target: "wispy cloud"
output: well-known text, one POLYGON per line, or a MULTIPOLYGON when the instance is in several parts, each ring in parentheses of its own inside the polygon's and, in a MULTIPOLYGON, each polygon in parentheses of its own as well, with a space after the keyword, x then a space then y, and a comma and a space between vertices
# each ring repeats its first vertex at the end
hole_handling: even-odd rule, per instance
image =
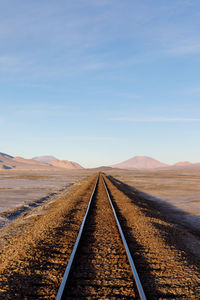
POLYGON ((197 35, 191 38, 191 32, 196 32, 192 25, 185 24, 180 20, 178 24, 170 23, 168 18, 180 13, 192 5, 190 1, 174 1, 168 4, 153 5, 137 1, 128 5, 122 1, 98 0, 77 1, 69 3, 62 0, 61 4, 53 3, 45 3, 25 2, 20 8, 16 3, 10 8, 10 1, 0 4, 0 44, 5 46, 5 53, 13 53, 17 56, 8 56, 0 57, 0 72, 7 72, 20 75, 15 80, 21 79, 25 81, 39 79, 50 79, 70 77, 82 73, 129 66, 135 64, 147 62, 152 59, 157 59, 161 56, 200 53, 200 42, 197 35), (115 57, 115 50, 108 46, 120 42, 125 45, 125 55, 115 57), (133 54, 127 50, 129 43, 139 45, 139 49, 133 54), (2 13, 9 8, 9 18, 2 13), (142 48, 143 43, 150 46, 142 48))
POLYGON ((196 95, 194 94, 199 95, 200 93, 200 87, 192 87, 190 88, 183 89, 178 93, 184 94, 186 94, 191 95, 189 94, 194 95, 196 95))
POLYGON ((83 64, 82 67, 81 65, 79 70, 82 71, 86 71, 99 70, 105 68, 106 64, 105 66, 105 63, 98 62, 94 62, 94 63, 83 64))
POLYGON ((104 137, 88 136, 69 136, 64 138, 68 140, 81 141, 89 141, 93 142, 92 141, 96 142, 97 141, 101 142, 102 141, 112 142, 113 141, 117 141, 118 139, 111 137, 104 137))
POLYGON ((18 56, 14 55, 2 55, 4 56, 0 56, 0 72, 12 73, 15 74, 21 71, 22 71, 22 66, 23 64, 21 60, 18 56))
MULTIPOLYGON (((58 135, 53 137, 53 141, 56 142, 60 143, 72 141, 77 142, 116 142, 122 140, 118 138, 117 138, 101 136, 102 137, 94 136, 72 136, 58 135)), ((21 138, 23 139, 36 142, 39 141, 53 142, 52 141, 52 136, 36 136, 32 135, 34 136, 26 136, 25 138, 21 138)), ((15 140, 17 136, 16 135, 12 135, 6 136, 2 135, 0 136, 4 138, 8 137, 10 140, 11 138, 15 140)))
POLYGON ((109 118, 110 121, 135 122, 157 123, 161 122, 165 123, 178 122, 200 122, 200 118, 176 118, 162 117, 142 118, 138 118, 120 117, 116 117, 114 118, 109 118))
POLYGON ((43 116, 54 117, 62 117, 74 115, 70 109, 67 105, 57 104, 59 105, 48 103, 42 103, 40 104, 35 104, 19 106, 12 106, 12 110, 14 115, 21 116, 29 116, 27 117, 34 116, 39 117, 43 116))
POLYGON ((195 54, 199 54, 200 52, 200 42, 198 41, 189 41, 189 42, 184 44, 175 46, 170 46, 172 47, 167 50, 168 55, 169 54, 176 55, 184 55, 195 54))

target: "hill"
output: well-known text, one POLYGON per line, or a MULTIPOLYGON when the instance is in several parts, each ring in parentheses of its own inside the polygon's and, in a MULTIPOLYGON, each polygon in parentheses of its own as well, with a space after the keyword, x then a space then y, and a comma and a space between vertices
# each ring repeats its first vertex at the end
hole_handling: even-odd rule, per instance
POLYGON ((57 160, 57 158, 53 156, 36 156, 38 157, 34 157, 31 159, 39 162, 49 162, 55 160, 57 160))
POLYGON ((147 156, 136 156, 117 164, 111 165, 112 168, 129 169, 139 169, 143 170, 148 169, 152 169, 163 168, 168 167, 168 165, 152 158, 147 156))
POLYGON ((180 163, 177 163, 173 165, 170 166, 170 169, 177 170, 189 170, 189 169, 191 170, 200 169, 200 163, 183 162, 182 162, 178 162, 180 163))
POLYGON ((56 160, 58 159, 47 162, 49 163, 49 165, 56 167, 68 169, 83 169, 83 167, 79 164, 75 162, 66 160, 56 160))
POLYGON ((83 167, 77 163, 65 160, 59 160, 52 156, 45 156, 34 159, 27 159, 20 157, 14 157, 7 154, 3 153, 0 152, 0 170, 13 170, 11 169, 20 170, 40 170, 67 169, 71 170, 72 169, 83 169, 83 167))

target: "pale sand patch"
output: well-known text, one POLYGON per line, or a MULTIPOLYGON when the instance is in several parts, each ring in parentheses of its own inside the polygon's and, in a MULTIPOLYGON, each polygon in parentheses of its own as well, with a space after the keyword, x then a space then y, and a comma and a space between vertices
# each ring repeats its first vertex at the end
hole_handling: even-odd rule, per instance
POLYGON ((53 198, 69 188, 73 184, 78 181, 87 177, 88 176, 87 172, 81 171, 43 171, 39 172, 35 171, 14 171, 11 170, 7 171, 1 171, 0 174, 0 228, 8 224, 20 216, 38 206, 53 199, 53 198))

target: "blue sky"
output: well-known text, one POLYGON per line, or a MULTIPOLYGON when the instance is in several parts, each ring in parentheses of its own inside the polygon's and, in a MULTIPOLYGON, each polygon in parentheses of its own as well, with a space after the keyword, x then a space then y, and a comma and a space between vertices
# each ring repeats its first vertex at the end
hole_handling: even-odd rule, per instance
POLYGON ((136 155, 147 155, 168 163, 185 160, 200 161, 199 149, 200 117, 200 0, 85 0, 66 1, 40 0, 0 0, 0 152, 31 158, 38 155, 54 155, 61 159, 77 161, 86 167, 92 167, 116 163, 136 155))

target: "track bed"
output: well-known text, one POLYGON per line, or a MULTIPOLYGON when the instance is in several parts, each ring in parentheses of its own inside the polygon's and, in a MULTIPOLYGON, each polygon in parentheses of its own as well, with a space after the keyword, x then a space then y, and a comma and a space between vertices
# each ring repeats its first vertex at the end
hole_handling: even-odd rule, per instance
POLYGON ((79 299, 83 298, 92 299, 118 299, 137 299, 139 298, 129 263, 114 217, 105 189, 102 178, 100 178, 91 206, 90 210, 78 251, 68 284, 68 288, 66 288, 63 299, 79 299))

